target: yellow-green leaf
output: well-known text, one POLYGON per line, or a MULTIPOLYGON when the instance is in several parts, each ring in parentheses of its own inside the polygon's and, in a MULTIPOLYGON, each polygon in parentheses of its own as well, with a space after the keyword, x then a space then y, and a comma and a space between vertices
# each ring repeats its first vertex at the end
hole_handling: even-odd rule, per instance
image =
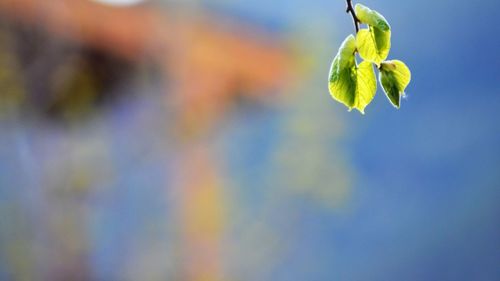
POLYGON ((379 29, 382 31, 390 31, 391 28, 385 17, 376 11, 372 10, 369 8, 361 4, 357 4, 355 7, 355 11, 358 18, 361 22, 362 23, 366 24, 379 29))
POLYGON ((353 35, 349 35, 343 42, 340 47, 337 55, 339 59, 339 66, 344 67, 350 66, 355 64, 355 60, 356 44, 355 38, 353 35))
POLYGON ((405 95, 405 90, 411 80, 411 73, 409 69, 402 61, 396 60, 392 60, 381 63, 380 70, 380 81, 385 92, 387 96, 390 101, 396 108, 400 107, 401 96, 405 95))
POLYGON ((384 31, 378 28, 370 26, 368 29, 361 29, 358 33, 356 37, 356 42, 357 48, 359 53, 362 58, 368 61, 373 62, 378 65, 387 58, 391 47, 391 31, 384 31))
POLYGON ((364 61, 358 65, 357 70, 357 81, 356 96, 356 100, 354 108, 358 109, 362 113, 364 114, 364 111, 367 105, 369 105, 373 99, 376 93, 377 87, 376 78, 372 63, 364 61))
POLYGON ((329 90, 331 95, 334 99, 347 106, 351 110, 354 108, 358 110, 363 114, 366 107, 372 100, 376 92, 376 79, 372 64, 370 62, 364 61, 358 65, 356 63, 354 50, 355 51, 354 37, 351 34, 343 43, 332 63, 329 76, 329 90))

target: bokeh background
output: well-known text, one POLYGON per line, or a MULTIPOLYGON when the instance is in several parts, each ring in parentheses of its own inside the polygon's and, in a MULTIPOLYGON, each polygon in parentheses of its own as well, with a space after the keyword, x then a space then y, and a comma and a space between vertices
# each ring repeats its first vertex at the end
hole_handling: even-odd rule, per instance
POLYGON ((394 29, 390 58, 405 60, 414 74, 401 110, 394 109, 380 90, 363 117, 330 99, 327 88, 329 66, 341 41, 354 30, 343 0, 254 0, 131 1, 49 0, 0 0, 0 280, 204 280, 500 280, 500 129, 498 111, 500 104, 500 36, 497 20, 500 2, 492 0, 478 1, 405 1, 367 0, 362 2, 385 15, 394 29))

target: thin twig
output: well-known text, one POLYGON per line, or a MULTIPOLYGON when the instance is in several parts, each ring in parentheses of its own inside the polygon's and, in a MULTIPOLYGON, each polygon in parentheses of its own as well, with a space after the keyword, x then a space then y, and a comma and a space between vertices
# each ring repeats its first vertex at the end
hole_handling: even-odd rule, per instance
POLYGON ((347 6, 346 13, 351 13, 353 20, 354 25, 355 27, 356 33, 358 33, 360 28, 360 21, 357 16, 354 9, 352 4, 352 0, 346 0, 347 4, 347 6))

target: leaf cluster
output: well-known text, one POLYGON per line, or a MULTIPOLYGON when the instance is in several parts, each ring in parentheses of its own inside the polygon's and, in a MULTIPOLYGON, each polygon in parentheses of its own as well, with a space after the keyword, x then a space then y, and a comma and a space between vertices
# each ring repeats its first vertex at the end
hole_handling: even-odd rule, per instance
POLYGON ((405 90, 411 79, 411 73, 409 69, 401 60, 387 60, 391 46, 391 27, 385 18, 380 13, 358 3, 352 12, 356 21, 367 26, 359 31, 355 36, 351 34, 342 43, 331 65, 329 76, 329 90, 332 97, 349 108, 349 110, 356 109, 364 114, 365 109, 372 101, 376 93, 377 87, 376 76, 373 65, 377 67, 379 74, 379 81, 386 95, 393 106, 400 108, 401 99, 405 94, 405 90), (357 64, 356 53, 364 60, 357 64))

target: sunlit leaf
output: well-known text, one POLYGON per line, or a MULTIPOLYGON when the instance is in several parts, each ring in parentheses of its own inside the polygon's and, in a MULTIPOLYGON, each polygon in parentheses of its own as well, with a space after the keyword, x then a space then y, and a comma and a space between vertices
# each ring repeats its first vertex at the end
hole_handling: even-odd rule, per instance
POLYGON ((391 102, 396 108, 400 107, 401 96, 405 95, 404 91, 410 82, 411 80, 411 73, 409 69, 402 61, 396 60, 392 60, 381 63, 380 70, 380 81, 384 90, 384 91, 391 102))
POLYGON ((358 65, 356 64, 355 55, 355 41, 354 36, 350 35, 342 44, 337 54, 332 63, 329 76, 329 91, 333 98, 347 106, 351 110, 354 108, 358 110, 363 114, 366 107, 372 100, 376 92, 376 79, 372 64, 369 62, 365 61, 358 65))
POLYGON ((361 57, 366 60, 374 63, 378 65, 387 58, 390 50, 391 44, 390 37, 391 39, 391 31, 383 31, 377 28, 373 27, 369 27, 369 29, 361 29, 358 33, 356 39, 357 43, 357 48, 361 57))
POLYGON ((355 7, 355 11, 358 18, 361 22, 368 25, 379 29, 382 31, 390 31, 391 28, 389 24, 385 18, 379 13, 361 4, 357 4, 355 7))
POLYGON ((339 60, 339 67, 343 67, 350 66, 355 64, 355 60, 356 44, 355 38, 353 35, 349 35, 343 42, 340 47, 337 56, 339 60))

